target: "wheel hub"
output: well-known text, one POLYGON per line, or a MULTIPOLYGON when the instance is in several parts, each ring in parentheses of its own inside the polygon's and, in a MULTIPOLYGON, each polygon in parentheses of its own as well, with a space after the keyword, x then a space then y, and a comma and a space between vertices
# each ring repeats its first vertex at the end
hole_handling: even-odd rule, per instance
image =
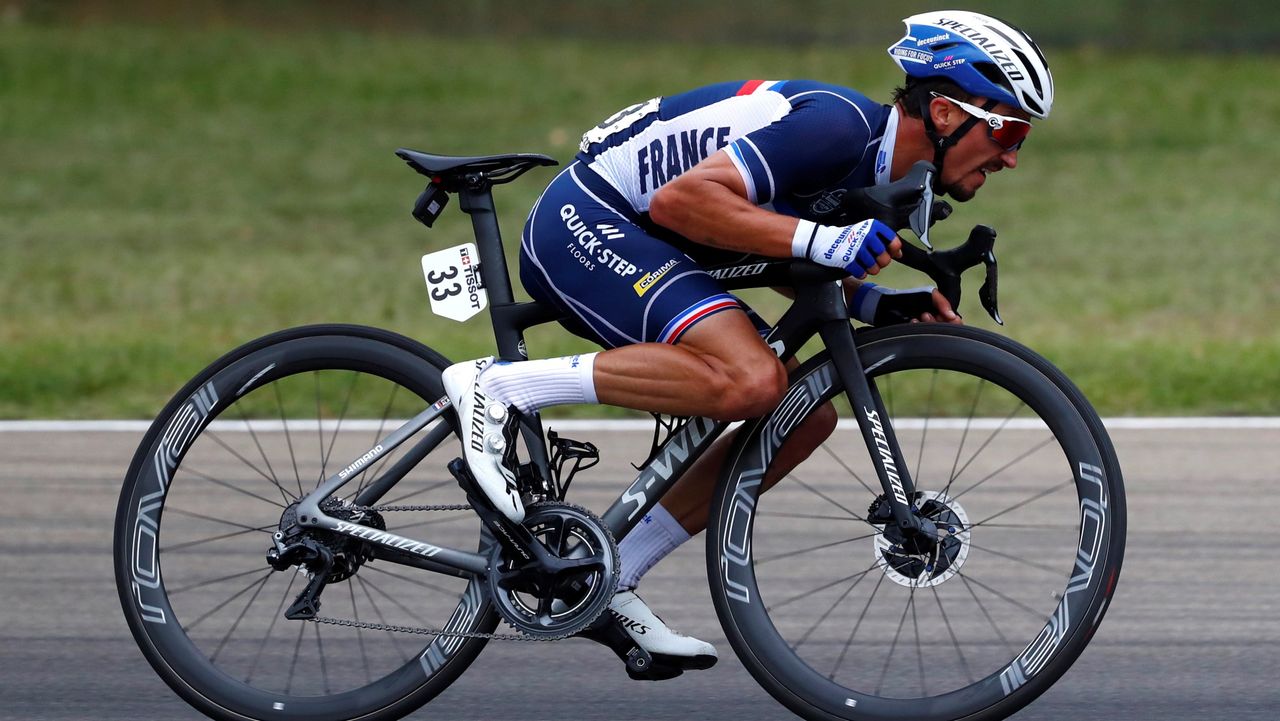
POLYGON ((929 587, 936 586, 954 577, 967 559, 971 542, 971 532, 968 515, 958 502, 941 492, 919 491, 914 494, 913 510, 923 523, 923 538, 904 538, 894 524, 888 524, 875 536, 873 546, 877 563, 888 578, 905 587, 929 587))
MULTIPOLYGON (((372 557, 368 544, 358 539, 333 532, 301 526, 297 522, 297 501, 285 508, 274 538, 274 553, 268 553, 268 562, 279 571, 293 565, 301 565, 313 572, 324 565, 323 561, 333 561, 325 583, 347 580, 356 573, 366 560, 372 557)), ((330 498, 321 505, 322 511, 331 517, 381 530, 386 528, 385 520, 376 511, 352 509, 339 498, 330 498)))

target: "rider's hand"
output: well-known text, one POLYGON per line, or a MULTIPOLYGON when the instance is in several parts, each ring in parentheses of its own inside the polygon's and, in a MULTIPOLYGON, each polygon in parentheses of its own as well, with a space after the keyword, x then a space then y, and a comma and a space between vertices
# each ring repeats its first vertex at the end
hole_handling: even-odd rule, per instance
POLYGON ((921 322, 942 322, 963 325, 963 318, 954 311, 950 303, 941 292, 934 288, 932 292, 932 299, 934 311, 921 313, 919 317, 911 320, 912 323, 921 322))
POLYGON ((901 257, 901 241, 890 227, 876 220, 866 220, 856 224, 842 227, 821 225, 802 219, 796 229, 792 242, 793 255, 827 266, 841 268, 858 278, 877 274, 894 259, 901 257))
POLYGON ((953 309, 941 292, 930 286, 902 290, 882 287, 865 281, 856 288, 849 303, 849 310, 852 317, 870 325, 879 326, 911 322, 942 322, 963 324, 963 320, 953 309))

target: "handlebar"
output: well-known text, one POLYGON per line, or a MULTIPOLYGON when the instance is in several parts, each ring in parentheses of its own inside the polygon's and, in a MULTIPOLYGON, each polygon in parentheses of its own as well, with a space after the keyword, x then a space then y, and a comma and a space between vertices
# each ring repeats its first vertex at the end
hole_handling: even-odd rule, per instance
POLYGON ((927 161, 919 161, 899 180, 883 185, 849 191, 843 197, 833 216, 844 222, 857 222, 870 218, 879 220, 898 232, 909 226, 927 250, 902 239, 903 255, 899 262, 928 275, 958 313, 962 290, 961 275, 970 268, 980 264, 986 265, 985 280, 979 291, 979 299, 983 307, 997 324, 1004 325, 997 304, 998 266, 993 249, 997 231, 989 226, 975 225, 965 242, 958 247, 944 251, 935 251, 929 240, 929 230, 934 223, 950 216, 952 208, 947 202, 934 199, 936 168, 927 161))

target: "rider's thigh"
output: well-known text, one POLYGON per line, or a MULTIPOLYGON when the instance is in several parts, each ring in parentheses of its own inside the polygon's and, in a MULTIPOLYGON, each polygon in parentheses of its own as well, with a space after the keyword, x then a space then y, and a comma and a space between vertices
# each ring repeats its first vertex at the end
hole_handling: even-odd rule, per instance
POLYGON ((554 180, 532 210, 521 237, 520 276, 527 291, 536 300, 556 306, 565 314, 564 326, 609 348, 644 343, 676 344, 695 326, 721 313, 746 307, 696 262, 673 244, 651 234, 637 218, 610 204, 611 194, 602 189, 587 187, 593 174, 576 162, 554 180))
POLYGON ((743 310, 733 309, 703 319, 684 333, 676 345, 698 356, 714 370, 714 385, 706 389, 708 396, 716 398, 725 417, 748 418, 763 415, 777 406, 786 390, 787 374, 785 367, 760 336, 756 323, 743 310))

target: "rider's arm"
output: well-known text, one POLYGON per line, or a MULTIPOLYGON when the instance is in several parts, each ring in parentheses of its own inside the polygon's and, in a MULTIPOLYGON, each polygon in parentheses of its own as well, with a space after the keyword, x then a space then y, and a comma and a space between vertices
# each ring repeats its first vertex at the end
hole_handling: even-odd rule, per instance
POLYGON ((652 199, 649 210, 651 220, 692 241, 718 248, 771 257, 790 257, 792 241, 799 219, 771 212, 749 202, 745 182, 726 152, 722 150, 713 154, 659 189, 652 199))
MULTIPOLYGON (((797 256, 794 239, 802 222, 811 230, 814 224, 763 209, 751 202, 742 176, 725 151, 719 151, 659 189, 651 201, 649 211, 651 220, 692 241, 718 248, 764 256, 781 258, 797 256)), ((894 258, 901 256, 900 241, 888 231, 891 238, 886 252, 878 253, 873 262, 862 266, 871 274, 876 274, 894 258)), ((820 232, 834 237, 839 229, 817 226, 820 232)))

